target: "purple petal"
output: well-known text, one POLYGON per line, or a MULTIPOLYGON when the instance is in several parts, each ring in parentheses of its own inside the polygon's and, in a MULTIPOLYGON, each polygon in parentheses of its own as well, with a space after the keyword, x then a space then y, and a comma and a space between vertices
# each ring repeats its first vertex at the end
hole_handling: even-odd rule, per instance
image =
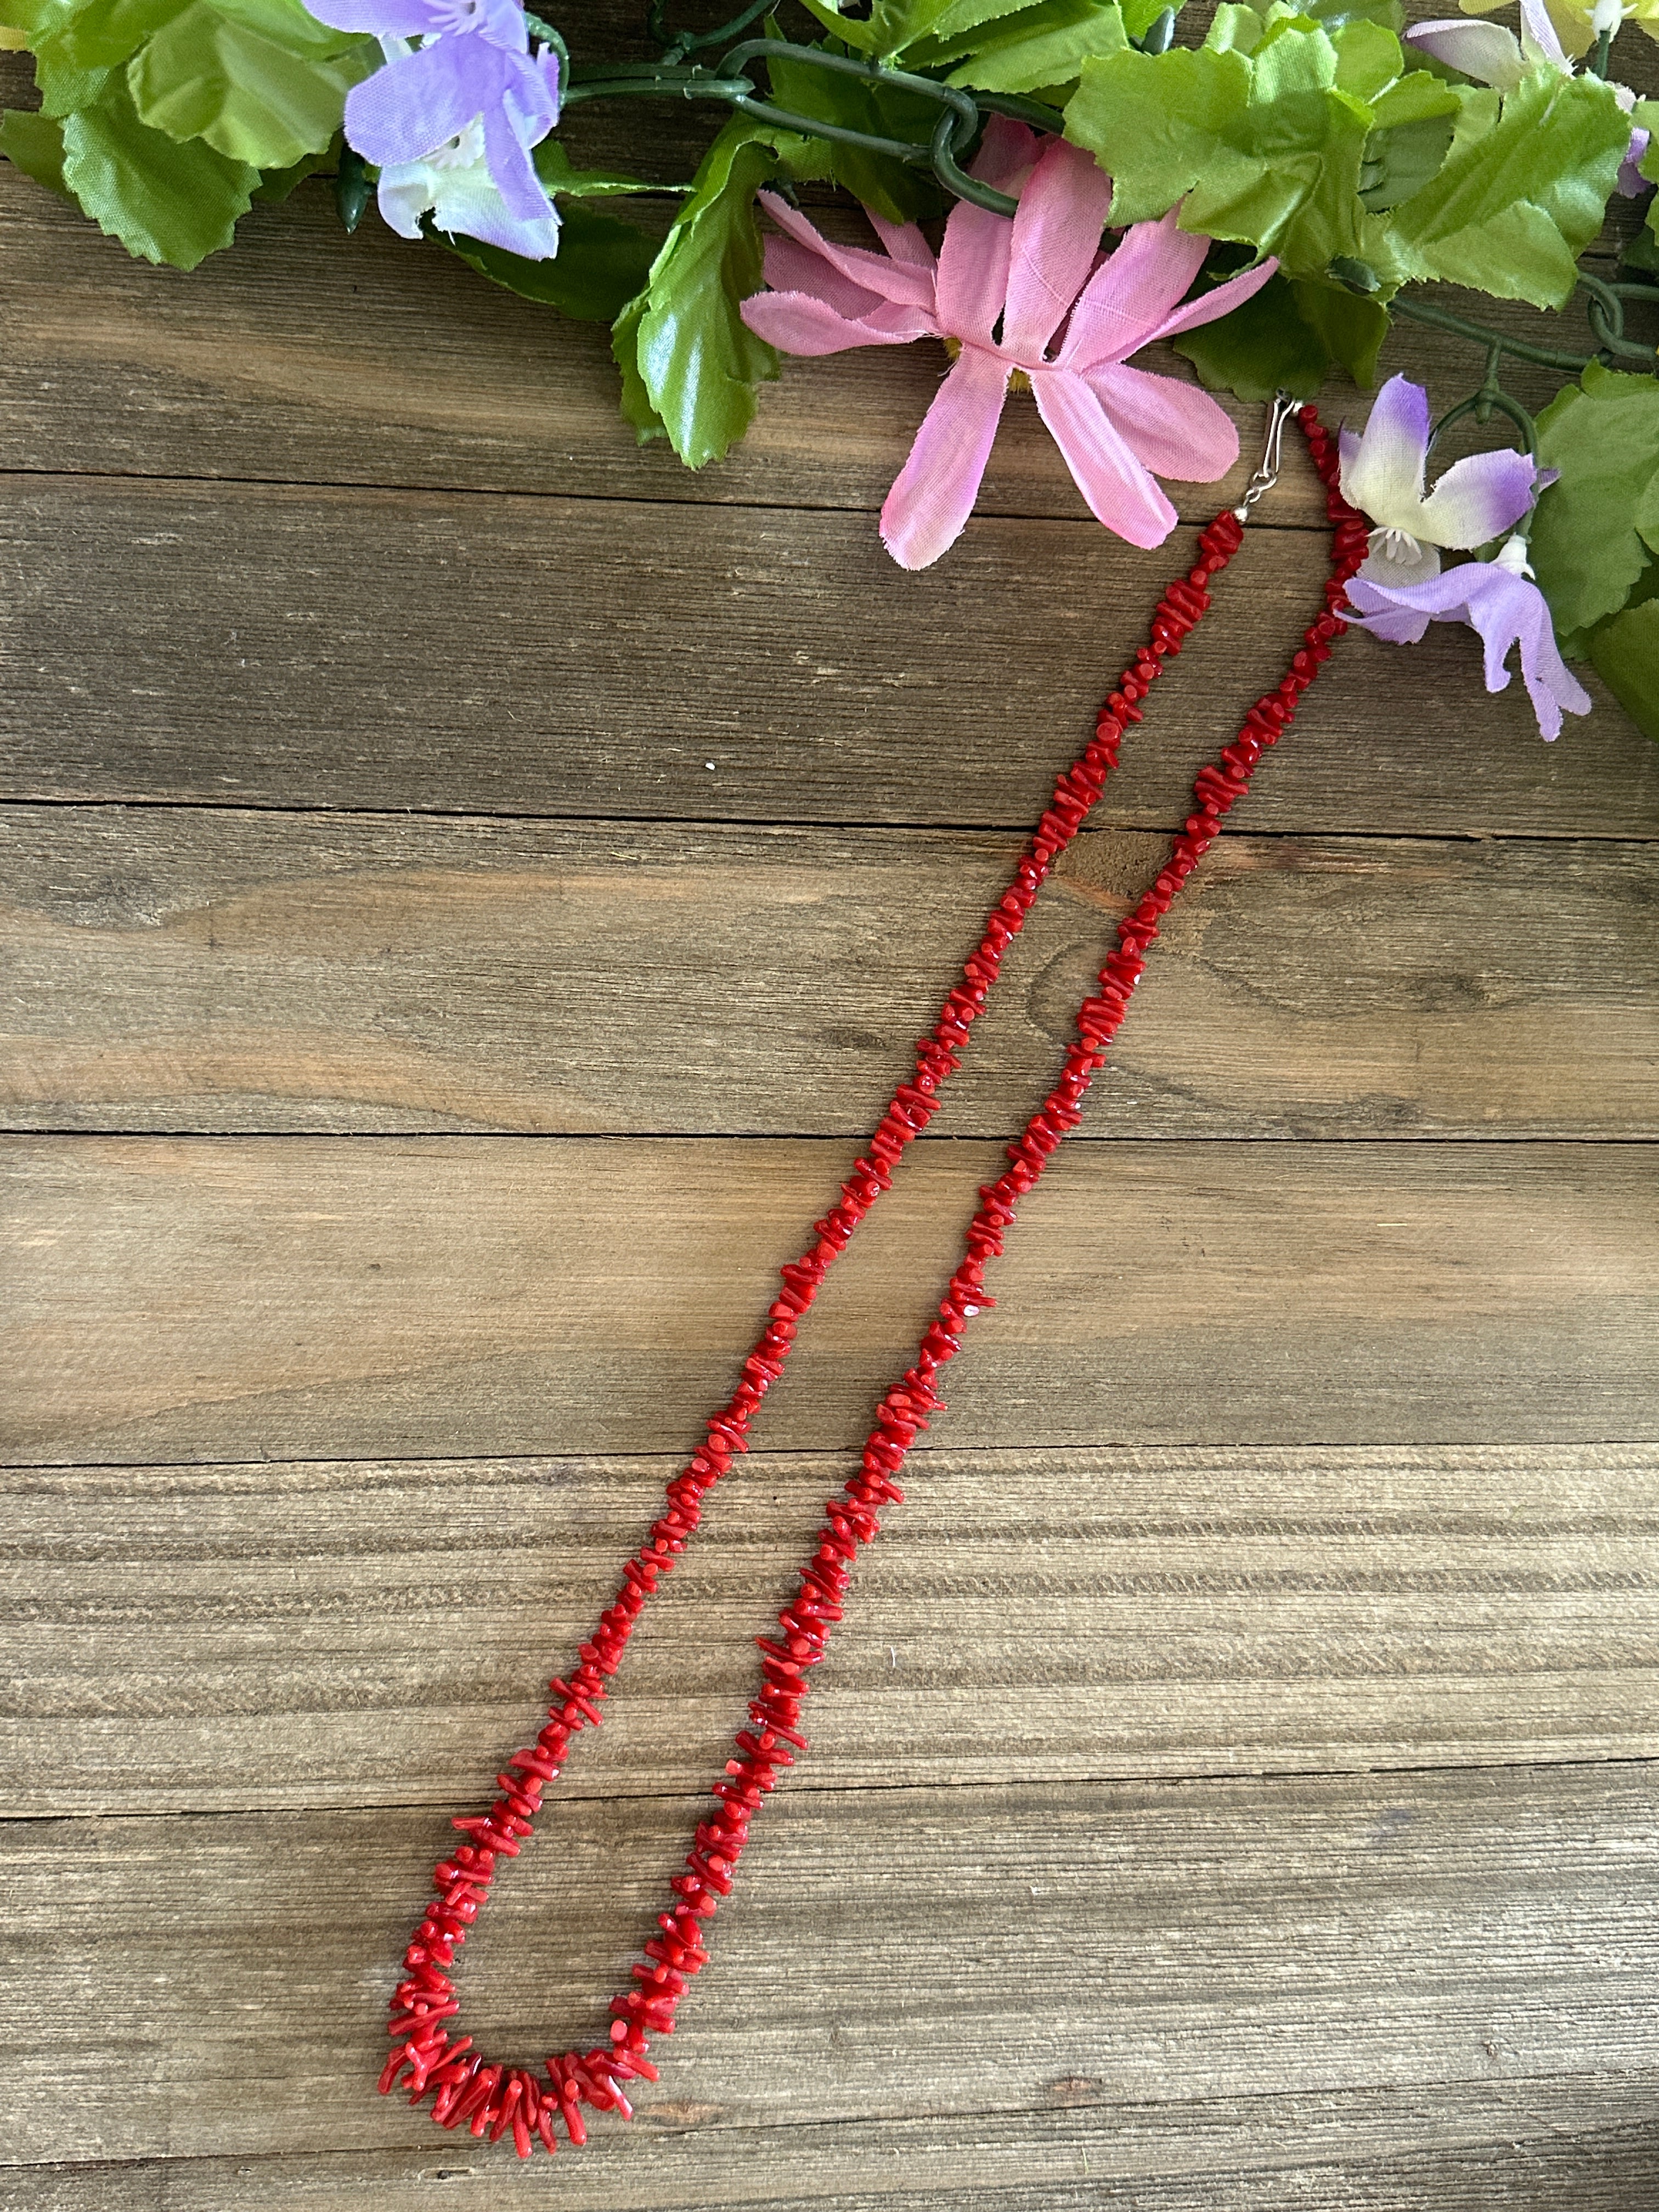
POLYGON ((1514 88, 1527 73, 1527 63, 1518 40, 1508 28, 1494 23, 1462 19, 1444 19, 1419 23, 1403 33, 1403 40, 1474 79, 1506 90, 1514 88))
POLYGON ((486 184, 474 182, 471 173, 462 173, 463 180, 459 185, 441 175, 433 207, 434 222, 440 230, 475 239, 531 260, 547 259, 556 255, 559 226, 556 211, 540 220, 519 222, 509 215, 498 192, 486 184))
POLYGON ((408 38, 435 36, 445 26, 438 20, 441 11, 429 0, 320 0, 313 6, 307 2, 307 11, 325 25, 347 32, 408 38))
POLYGON ((1466 550, 1487 543, 1507 532, 1532 505, 1537 471, 1533 458, 1510 449, 1481 453, 1461 459, 1443 475, 1419 509, 1420 535, 1441 547, 1466 550))
POLYGON ((1396 374, 1383 386, 1373 404, 1367 425, 1351 456, 1345 445, 1341 476, 1342 495, 1378 525, 1414 531, 1423 495, 1431 423, 1426 390, 1396 374))
POLYGON ((1417 641, 1430 619, 1463 622, 1483 639, 1486 686, 1492 693, 1506 688, 1511 678, 1505 664, 1511 647, 1519 643, 1522 675, 1542 735, 1550 741, 1559 735, 1563 708, 1578 714, 1590 712, 1593 702, 1565 665, 1556 644, 1548 605, 1535 585, 1497 562, 1469 562, 1445 572, 1431 581, 1397 591, 1357 580, 1349 586, 1349 599, 1360 611, 1359 625, 1392 641, 1417 641))
POLYGON ((345 105, 345 129, 351 145, 368 160, 381 166, 419 161, 458 135, 484 109, 499 106, 509 64, 500 50, 472 39, 445 39, 390 62, 351 89, 345 105))
POLYGON ((1087 382, 1133 453, 1154 474, 1182 482, 1211 483, 1225 475, 1237 461, 1239 448, 1237 428, 1221 406, 1212 397, 1184 381, 1118 364, 1106 364, 1087 373, 1087 382))
MULTIPOLYGON (((938 264, 938 309, 942 330, 964 339, 988 345, 1006 299, 1013 228, 1012 220, 959 200, 948 218, 938 264)), ((969 173, 1004 191, 1016 191, 1032 168, 1036 155, 1036 135, 1024 125, 994 114, 969 173)))
POLYGON ((1638 126, 1632 128, 1628 151, 1618 173, 1615 187, 1621 196, 1630 198, 1638 198, 1649 189, 1649 180, 1643 176, 1640 166, 1645 159, 1650 142, 1650 134, 1647 129, 1638 126))
POLYGON ((1544 0, 1520 0, 1523 46, 1530 46, 1537 56, 1570 77, 1574 72, 1544 0))
MULTIPOLYGON (((516 104, 510 91, 505 100, 484 110, 483 121, 486 155, 489 171, 510 215, 521 221, 544 220, 553 213, 552 204, 537 172, 526 142, 526 131, 514 113, 516 104)), ((551 118, 542 118, 538 136, 545 136, 551 118)))
POLYGON ((896 561, 907 569, 921 569, 937 559, 959 537, 971 513, 994 440, 1006 393, 1010 367, 988 350, 966 345, 935 398, 920 428, 910 453, 881 511, 880 529, 884 543, 896 561))
POLYGON ((1056 137, 1045 144, 1022 194, 1013 222, 1001 347, 1027 365, 1041 360, 1054 333, 1089 280, 1097 255, 1112 192, 1111 181, 1090 154, 1056 137))
POLYGON ((1348 602, 1359 611, 1354 624, 1385 641, 1398 643, 1420 642, 1433 618, 1430 613, 1399 605, 1399 593, 1357 576, 1347 586, 1348 602))
POLYGON ((1057 368, 1038 368, 1031 378, 1040 415, 1059 447, 1076 483, 1098 520, 1131 544, 1146 550, 1162 544, 1178 520, 1174 507, 1111 421, 1096 392, 1079 373, 1057 368))

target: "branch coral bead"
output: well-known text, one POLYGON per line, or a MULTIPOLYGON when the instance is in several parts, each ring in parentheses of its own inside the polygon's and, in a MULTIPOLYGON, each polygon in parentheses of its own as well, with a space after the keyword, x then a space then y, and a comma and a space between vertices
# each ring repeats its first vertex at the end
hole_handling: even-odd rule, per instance
POLYGON ((1000 1256, 1019 1204, 1081 1116, 1084 1100, 1124 1017, 1164 915, 1282 732, 1343 629, 1346 586, 1367 553, 1367 525, 1340 497, 1336 445, 1310 406, 1298 417, 1327 492, 1334 547, 1322 611, 1307 628, 1283 680, 1250 708, 1235 737, 1194 780, 1194 808, 1155 878, 1124 919, 1078 1019, 1057 1082, 1006 1151, 1007 1168, 981 1191, 959 1259, 908 1370, 882 1395, 853 1475, 829 1502, 774 1633, 759 1637, 760 1683, 650 1936, 611 2004, 607 2042, 547 2057, 541 2069, 489 2062, 452 2027, 460 2010, 450 1971, 500 1872, 529 1842, 546 1788, 558 1778, 575 1736, 601 1724, 608 1688, 640 1617, 698 1528, 702 1500, 744 1449, 752 1414, 779 1375, 828 1271, 884 1191, 909 1144, 927 1127, 1039 890, 1099 796, 1147 691, 1211 605, 1210 585, 1240 547, 1243 529, 1230 510, 1200 535, 1200 559, 1164 593, 1142 647, 1100 710, 1090 744, 1056 781, 1049 805, 914 1060, 810 1245, 780 1271, 778 1290, 732 1397, 705 1420, 703 1440, 665 1488, 665 1508, 633 1556, 569 1675, 550 1679, 546 1721, 533 1742, 504 1761, 489 1809, 453 1820, 462 1840, 433 1869, 433 1897, 406 1949, 387 2024, 394 2043, 378 2086, 429 2104, 436 2123, 496 2142, 510 2134, 518 2156, 586 2142, 584 2110, 630 2116, 627 2084, 659 2078, 647 2053, 652 2039, 673 2033, 678 2008, 708 1960, 708 1926, 733 1887, 755 1816, 808 1743, 799 1727, 811 1680, 842 1617, 858 1554, 879 1534, 884 1510, 903 1501, 898 1478, 916 1441, 942 1407, 937 1379, 959 1351, 968 1323, 995 1304, 983 1285, 986 1263, 1000 1256))

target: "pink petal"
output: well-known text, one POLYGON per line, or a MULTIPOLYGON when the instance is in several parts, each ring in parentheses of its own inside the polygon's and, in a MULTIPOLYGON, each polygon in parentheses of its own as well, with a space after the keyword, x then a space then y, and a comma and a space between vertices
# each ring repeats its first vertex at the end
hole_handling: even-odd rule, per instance
POLYGON ((815 251, 787 236, 769 235, 764 241, 763 264, 766 284, 774 291, 806 293, 821 300, 850 319, 860 319, 880 304, 880 295, 845 276, 815 251))
POLYGON ((1010 368, 989 351, 966 345, 935 398, 920 428, 908 457, 881 511, 882 539, 896 561, 907 569, 921 569, 937 559, 960 535, 971 513, 994 442, 1006 392, 1010 368))
POLYGON ((1086 381, 1132 452, 1153 474, 1182 482, 1212 483, 1224 476, 1237 461, 1239 447, 1237 429, 1219 404, 1210 395, 1183 381, 1118 364, 1106 364, 1087 373, 1086 381))
POLYGON ((1057 365, 1085 370, 1103 362, 1121 360, 1144 345, 1194 282, 1208 249, 1208 239, 1180 232, 1176 225, 1176 210, 1172 210, 1162 220, 1133 225, 1088 285, 1077 303, 1057 365))
POLYGON ((1051 337, 1089 278, 1097 254, 1112 192, 1111 181, 1090 154, 1056 137, 1045 145, 1020 198, 1013 224, 1004 324, 1000 342, 1004 350, 1027 365, 1041 361, 1051 337))
POLYGON ((1110 421, 1098 398, 1079 374, 1049 367, 1032 373, 1032 384, 1041 416, 1057 442, 1075 482, 1097 520, 1130 543, 1146 550, 1162 544, 1178 520, 1175 509, 1110 421))
POLYGON ((901 344, 933 333, 931 323, 914 309, 892 302, 875 303, 867 317, 848 317, 819 297, 801 292, 775 290, 759 294, 742 302, 740 312, 747 327, 781 350, 798 356, 823 356, 870 344, 901 344))
POLYGON ((933 305, 933 285, 931 270, 893 260, 890 256, 866 249, 839 246, 824 239, 811 222, 775 193, 762 192, 758 197, 767 213, 789 237, 817 256, 844 277, 884 299, 931 310, 933 305))
POLYGON ((1152 343, 1218 319, 1245 301, 1262 288, 1276 272, 1279 265, 1276 258, 1271 258, 1234 276, 1167 315, 1143 343, 1152 343))
MULTIPOLYGON (((941 330, 960 337, 988 345, 1006 298, 1013 227, 1012 220, 959 200, 947 221, 938 264, 937 305, 941 330)), ((1036 161, 1036 135, 1025 125, 994 114, 969 173, 1001 191, 1016 192, 1036 161)))
POLYGON ((872 209, 866 208, 864 212, 890 257, 896 261, 924 268, 931 274, 936 267, 935 258, 919 227, 914 223, 895 224, 886 220, 872 209))

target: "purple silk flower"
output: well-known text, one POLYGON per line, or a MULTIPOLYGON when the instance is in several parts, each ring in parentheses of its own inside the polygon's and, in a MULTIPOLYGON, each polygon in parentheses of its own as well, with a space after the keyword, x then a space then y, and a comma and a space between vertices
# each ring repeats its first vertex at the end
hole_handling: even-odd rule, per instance
POLYGON ((556 237, 556 216, 529 152, 554 127, 559 111, 558 62, 550 46, 532 56, 524 11, 518 0, 306 0, 310 13, 333 27, 378 35, 389 46, 387 64, 353 88, 345 105, 345 135, 362 156, 386 171, 432 163, 441 170, 472 152, 469 141, 482 136, 482 165, 511 225, 534 226, 543 240, 556 237), (419 38, 419 47, 398 51, 398 42, 419 38))
POLYGON ((1522 678, 1544 739, 1554 740, 1561 728, 1563 708, 1580 715, 1590 712, 1593 701, 1566 668, 1556 645, 1549 605, 1529 576, 1524 538, 1511 535, 1491 562, 1468 561, 1423 581, 1401 587, 1357 576, 1348 586, 1348 598, 1359 614, 1358 624, 1379 638, 1395 643, 1418 643, 1432 620, 1461 622, 1476 631, 1483 641, 1486 689, 1496 693, 1510 684, 1509 652, 1518 642, 1522 678))

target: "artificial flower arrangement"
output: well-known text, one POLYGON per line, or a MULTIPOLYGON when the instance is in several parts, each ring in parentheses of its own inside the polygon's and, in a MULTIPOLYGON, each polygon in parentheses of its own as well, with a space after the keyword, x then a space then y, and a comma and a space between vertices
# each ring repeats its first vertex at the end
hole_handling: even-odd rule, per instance
MULTIPOLYGON (((714 31, 672 33, 651 0, 655 62, 578 60, 556 27, 508 0, 4 0, 35 63, 41 106, 3 117, 0 149, 138 254, 186 269, 232 241, 239 216, 326 170, 349 231, 368 211, 556 311, 610 324, 627 420, 699 468, 741 437, 780 356, 921 343, 938 347, 943 378, 880 516, 888 551, 908 568, 937 561, 966 526, 1009 395, 1030 399, 1099 522, 1140 549, 1161 545, 1177 521, 1162 481, 1218 482, 1238 458, 1237 431, 1213 392, 1271 401, 1264 459, 1243 497, 1202 529, 1052 798, 842 1191, 786 1266, 732 1395, 714 1411, 529 1742, 506 1759, 488 1809, 463 1814, 401 1960, 380 2088, 527 2155, 586 2140, 587 2112, 622 2115, 697 1973, 758 1811, 807 1745, 802 1711, 854 1579, 971 1320, 1019 1206, 1081 1114, 1168 911, 1349 626, 1405 644, 1445 620, 1480 633, 1489 689, 1507 685, 1512 652, 1544 737, 1592 703, 1568 662, 1590 660, 1648 734, 1659 738, 1659 379, 1651 318, 1659 309, 1659 111, 1612 78, 1620 0, 1522 0, 1520 29, 1458 18, 1405 27, 1398 0, 1220 1, 1200 45, 1176 43, 1176 9, 1139 0, 800 0, 817 35, 789 40, 761 0, 714 31), (927 1127, 1037 896, 1095 804, 1165 664, 1207 613, 1295 418, 1327 494, 1332 568, 1283 673, 1194 780, 1191 814, 1115 931, 1054 1085, 979 1197, 945 1293, 824 1516, 763 1655, 761 1684, 602 2041, 531 2064, 489 2060, 458 2027, 455 1957, 583 1732, 598 1725, 634 1627, 696 1534, 705 1496, 729 1471, 827 1276, 927 1127), (574 166, 555 130, 573 105, 626 96, 713 100, 733 111, 682 185, 574 166), (1359 429, 1330 434, 1312 398, 1336 373, 1366 386, 1396 317, 1435 324, 1484 349, 1483 380, 1436 428, 1422 386, 1391 377, 1359 429), (1559 311, 1582 290, 1594 352, 1534 345, 1435 300, 1436 283, 1559 311), (861 204, 874 243, 839 243, 802 211, 802 184, 842 185, 861 204), (1500 416, 1515 441, 1429 475, 1438 428, 1500 416), (1613 278, 1581 266, 1615 194, 1648 208, 1613 278), (1521 356, 1571 377, 1534 421, 1501 381, 1504 360, 1521 356), (667 194, 676 210, 664 237, 613 210, 667 194), (1185 355, 1199 382, 1133 365, 1158 341, 1185 355)), ((1659 0, 1624 9, 1659 38, 1659 0)))
POLYGON ((1399 0, 1221 1, 1198 46, 1176 41, 1176 9, 1137 0, 799 0, 813 35, 787 39, 763 0, 713 30, 673 33, 652 0, 653 62, 592 62, 516 0, 13 0, 6 42, 33 52, 41 106, 0 121, 0 149, 138 254, 187 270, 228 245, 247 209, 328 169, 349 229, 369 204, 401 235, 450 247, 488 277, 568 315, 610 323, 627 420, 700 468, 741 438, 781 354, 941 341, 952 361, 881 516, 885 545, 907 567, 936 560, 966 523, 1006 395, 1029 392, 1094 514, 1138 547, 1160 544, 1176 517, 1158 480, 1216 481, 1237 458, 1232 422, 1203 389, 1128 363, 1153 340, 1170 339, 1209 391, 1310 399, 1336 374, 1368 386, 1394 319, 1429 322, 1485 348, 1485 380, 1453 416, 1501 414, 1520 451, 1461 464, 1426 492, 1430 424, 1421 393, 1391 382, 1344 482, 1378 535, 1349 604, 1376 636, 1409 642, 1439 619, 1477 629, 1494 686, 1514 643, 1546 736, 1589 702, 1563 660, 1590 660, 1644 731, 1659 738, 1658 107, 1616 82, 1613 41, 1625 16, 1659 39, 1659 0, 1522 0, 1518 33, 1477 15, 1406 27, 1399 0), (573 165, 555 131, 574 106, 626 96, 707 101, 731 111, 692 179, 676 185, 573 165), (1441 305, 1436 283, 1559 311, 1581 293, 1594 350, 1537 346, 1441 305), (861 203, 878 246, 836 245, 799 211, 797 186, 842 185, 861 203), (1648 206, 1611 279, 1581 265, 1615 194, 1648 206), (1534 422, 1500 381, 1506 356, 1545 362, 1573 376, 1534 422), (665 237, 647 220, 665 194, 676 206, 665 237), (1442 573, 1440 550, 1474 555, 1442 573))

